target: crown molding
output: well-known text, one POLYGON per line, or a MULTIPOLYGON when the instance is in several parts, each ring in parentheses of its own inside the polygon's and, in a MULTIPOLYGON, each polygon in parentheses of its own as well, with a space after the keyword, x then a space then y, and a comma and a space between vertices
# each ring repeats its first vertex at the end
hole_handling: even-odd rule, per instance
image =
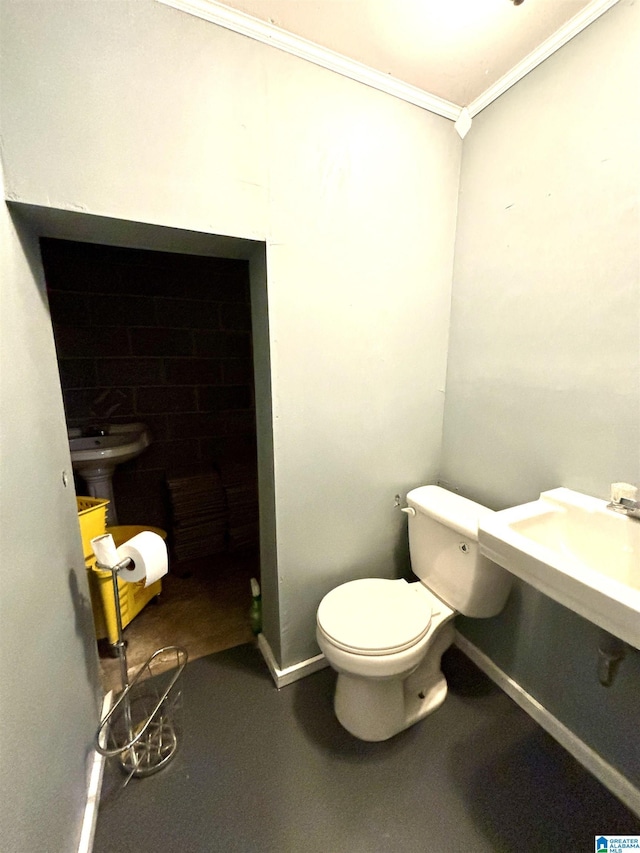
POLYGON ((278 49, 386 93, 453 121, 460 136, 465 136, 474 117, 613 6, 620 0, 594 0, 550 37, 466 107, 455 104, 308 40, 214 0, 156 0, 162 4, 200 18, 278 49))
POLYGON ((466 136, 472 125, 472 119, 467 108, 465 106, 461 111, 457 120, 454 124, 455 129, 462 140, 466 136))
POLYGON ((470 117, 474 117, 550 56, 557 51, 608 10, 619 2, 619 0, 594 0, 527 56, 471 103, 467 107, 470 117))
POLYGON ((213 0, 156 0, 162 4, 198 17, 278 49, 386 93, 448 119, 456 121, 460 115, 461 107, 393 77, 286 31, 274 25, 213 0))

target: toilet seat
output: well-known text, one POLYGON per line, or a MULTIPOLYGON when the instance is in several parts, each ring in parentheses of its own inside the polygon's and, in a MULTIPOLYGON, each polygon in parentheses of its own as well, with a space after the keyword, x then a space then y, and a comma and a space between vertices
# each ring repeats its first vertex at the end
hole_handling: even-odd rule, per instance
POLYGON ((393 580, 373 578, 353 581, 338 586, 324 597, 318 609, 317 618, 318 627, 330 642, 338 648, 353 654, 366 655, 387 655, 410 649, 425 637, 431 624, 432 610, 426 589, 419 583, 410 584, 403 580, 393 580))

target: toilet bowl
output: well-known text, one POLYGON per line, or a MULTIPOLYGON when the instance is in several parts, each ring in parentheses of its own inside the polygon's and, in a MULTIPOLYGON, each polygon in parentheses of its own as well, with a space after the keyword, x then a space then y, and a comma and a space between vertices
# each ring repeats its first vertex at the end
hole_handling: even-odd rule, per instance
POLYGON ((367 741, 386 740, 433 711, 443 702, 448 688, 440 669, 440 656, 453 641, 453 611, 420 583, 408 583, 404 580, 365 579, 349 582, 331 591, 322 601, 317 614, 317 641, 327 660, 338 673, 334 706, 336 716, 345 729, 358 738, 367 741))
POLYGON ((436 710, 446 697, 447 685, 441 670, 441 656, 452 643, 455 635, 453 619, 456 613, 478 618, 494 616, 504 607, 511 585, 511 575, 479 553, 477 538, 478 518, 493 511, 481 505, 436 486, 423 486, 408 493, 409 537, 412 568, 418 580, 414 582, 375 578, 350 581, 333 589, 323 598, 317 612, 316 639, 328 662, 338 674, 334 702, 335 713, 341 724, 356 737, 366 741, 381 741, 392 737, 436 710))

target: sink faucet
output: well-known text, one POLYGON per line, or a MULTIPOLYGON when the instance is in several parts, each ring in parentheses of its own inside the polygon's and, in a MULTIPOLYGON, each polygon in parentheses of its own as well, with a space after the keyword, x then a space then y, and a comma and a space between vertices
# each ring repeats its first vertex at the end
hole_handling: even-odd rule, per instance
POLYGON ((626 498, 620 498, 620 508, 614 507, 618 512, 624 512, 627 516, 640 519, 640 501, 626 498))
POLYGON ((82 429, 82 435, 86 437, 101 437, 105 436, 109 434, 109 426, 105 424, 90 423, 82 429))
POLYGON ((629 517, 640 519, 640 501, 637 500, 638 488, 626 483, 615 483, 611 485, 611 500, 607 507, 617 512, 625 514, 629 517))

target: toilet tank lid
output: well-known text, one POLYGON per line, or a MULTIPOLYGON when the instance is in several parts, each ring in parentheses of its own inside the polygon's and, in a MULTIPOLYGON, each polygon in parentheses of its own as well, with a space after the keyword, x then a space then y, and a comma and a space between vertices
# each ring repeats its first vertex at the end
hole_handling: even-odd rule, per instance
POLYGON ((416 510, 457 531, 475 541, 478 537, 478 523, 480 518, 493 514, 493 510, 473 501, 435 485, 427 485, 411 490, 407 495, 407 503, 416 510))

